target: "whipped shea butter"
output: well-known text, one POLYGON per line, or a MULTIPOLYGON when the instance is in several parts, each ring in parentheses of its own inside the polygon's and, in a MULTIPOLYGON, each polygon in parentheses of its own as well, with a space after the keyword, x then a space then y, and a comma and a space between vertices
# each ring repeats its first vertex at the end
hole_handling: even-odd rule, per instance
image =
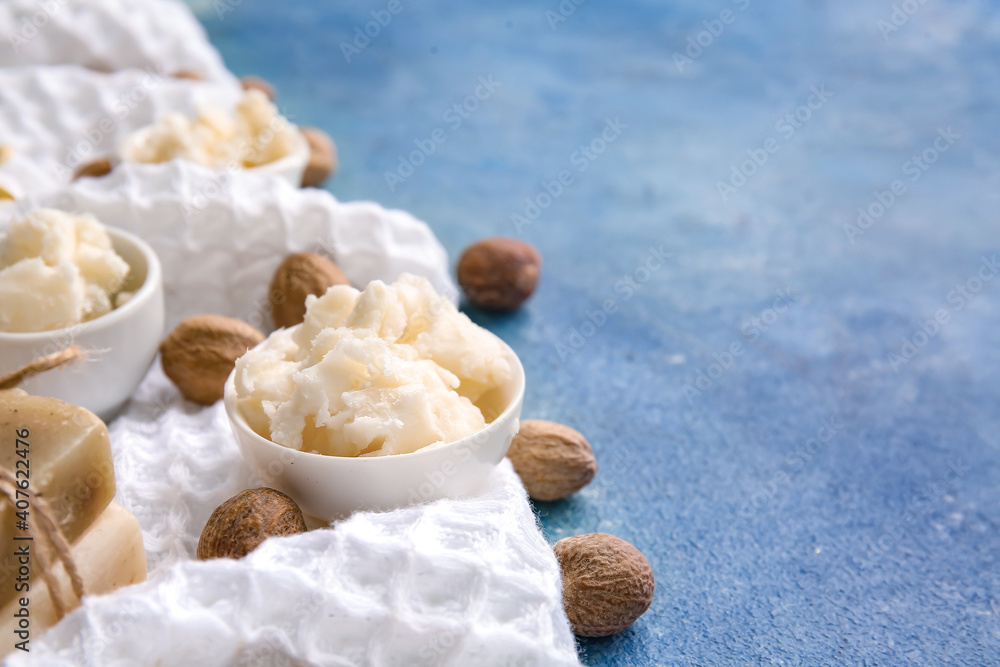
POLYGON ((245 93, 232 114, 215 107, 206 107, 192 120, 177 112, 167 113, 155 124, 134 134, 127 139, 123 157, 128 161, 146 163, 159 163, 178 158, 215 168, 234 166, 252 168, 276 161, 292 153, 300 139, 296 130, 277 110, 264 93, 258 90, 250 90, 245 93))
POLYGON ((322 297, 308 296, 304 323, 276 331, 237 361, 234 379, 238 408, 254 431, 276 443, 297 450, 335 456, 377 456, 412 452, 430 445, 455 441, 483 429, 502 409, 498 390, 513 374, 504 343, 460 313, 452 303, 438 294, 426 279, 404 274, 392 285, 374 280, 361 292, 347 285, 332 286, 322 297))
POLYGON ((19 219, 14 219, 0 240, 0 331, 18 333, 49 331, 88 321, 113 310, 125 295, 119 293, 129 272, 129 265, 113 250, 111 239, 102 224, 91 215, 75 215, 52 209, 38 209, 19 219))

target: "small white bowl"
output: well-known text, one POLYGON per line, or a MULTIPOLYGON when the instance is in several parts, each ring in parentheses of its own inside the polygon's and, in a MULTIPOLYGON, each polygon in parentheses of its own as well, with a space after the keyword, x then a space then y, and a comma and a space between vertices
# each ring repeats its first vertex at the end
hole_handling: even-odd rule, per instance
MULTIPOLYGON (((264 175, 273 175, 289 182, 293 187, 298 188, 302 186, 302 179, 310 158, 310 150, 308 142, 300 130, 295 126, 296 145, 291 153, 277 160, 245 170, 250 173, 264 175)), ((137 147, 143 144, 149 134, 155 130, 155 126, 148 126, 133 133, 120 142, 117 150, 119 160, 127 162, 137 162, 134 158, 137 147)))
POLYGON ((359 510, 387 510, 449 497, 461 497, 474 494, 505 455, 518 429, 524 394, 525 380, 523 367, 513 350, 504 344, 513 370, 511 379, 498 390, 502 413, 481 431, 456 441, 424 448, 411 453, 371 457, 336 457, 294 450, 275 443, 259 435, 250 428, 237 406, 235 372, 228 377, 224 394, 225 408, 238 443, 255 476, 250 485, 271 487, 285 493, 298 503, 304 513, 321 521, 336 520, 359 510))
POLYGON ((164 306, 161 265, 153 250, 140 238, 116 228, 106 227, 114 249, 128 264, 131 270, 122 289, 135 292, 134 296, 119 308, 88 322, 52 331, 25 333, 0 332, 0 376, 12 372, 38 359, 77 344, 90 356, 85 360, 40 374, 23 382, 19 387, 31 394, 56 398, 89 409, 107 422, 116 415, 145 375, 155 356, 163 334, 164 306))

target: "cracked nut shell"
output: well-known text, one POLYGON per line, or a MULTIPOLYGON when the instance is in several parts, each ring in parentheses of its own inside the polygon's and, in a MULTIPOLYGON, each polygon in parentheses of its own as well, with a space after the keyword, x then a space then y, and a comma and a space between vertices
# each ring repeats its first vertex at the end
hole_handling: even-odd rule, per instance
POLYGON ((312 253, 299 253, 288 256, 274 274, 269 291, 269 298, 273 319, 277 327, 289 327, 303 322, 306 310, 305 299, 309 294, 321 296, 333 285, 350 285, 348 279, 335 264, 325 257, 312 253))
POLYGON ((620 632, 631 626, 651 605, 655 588, 654 576, 648 560, 633 545, 617 537, 603 533, 593 533, 566 538, 555 543, 554 550, 561 568, 564 606, 574 634, 584 637, 603 637, 620 632))
POLYGON ((190 317, 182 321, 164 340, 160 346, 162 368, 167 376, 178 388, 186 399, 206 405, 212 404, 223 397, 225 382, 235 366, 236 360, 248 350, 264 340, 264 335, 253 327, 237 319, 211 314, 190 317))
POLYGON ((512 310, 517 308, 531 296, 538 283, 541 267, 541 257, 537 250, 529 244, 515 239, 496 237, 482 240, 470 246, 463 252, 457 267, 457 279, 467 298, 475 305, 492 310, 512 310))
POLYGON ((584 436, 576 430, 561 424, 542 420, 526 420, 521 422, 519 432, 514 436, 507 455, 532 499, 543 501, 557 500, 573 494, 588 484, 596 474, 598 467, 592 448, 584 436))
POLYGON ((258 488, 245 490, 221 504, 211 515, 201 535, 197 549, 197 558, 201 560, 224 557, 240 559, 252 551, 269 537, 297 534, 307 530, 303 515, 295 502, 285 494, 269 488, 258 488))

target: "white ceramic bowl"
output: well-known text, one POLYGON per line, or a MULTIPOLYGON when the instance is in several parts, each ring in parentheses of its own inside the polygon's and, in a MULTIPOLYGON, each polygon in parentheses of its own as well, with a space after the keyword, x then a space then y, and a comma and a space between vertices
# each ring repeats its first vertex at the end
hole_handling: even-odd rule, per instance
POLYGON ((387 510, 444 498, 468 496, 480 489, 487 476, 504 457, 519 426, 525 383, 524 370, 515 353, 505 345, 513 371, 511 379, 499 390, 499 404, 503 406, 501 414, 481 431, 457 441, 421 449, 411 453, 373 457, 336 457, 298 451, 277 444, 255 433, 237 408, 234 372, 227 380, 224 397, 225 407, 237 441, 255 476, 250 486, 267 486, 283 492, 296 501, 305 514, 323 521, 338 519, 358 510, 387 510))
MULTIPOLYGON (((295 188, 301 187, 302 179, 310 158, 310 150, 307 139, 296 126, 294 130, 296 138, 296 145, 292 152, 278 160, 245 170, 251 173, 263 175, 273 175, 287 181, 295 188)), ((137 148, 145 142, 148 135, 154 130, 156 126, 148 126, 133 133, 124 139, 118 146, 118 158, 123 161, 130 162, 137 162, 133 159, 137 148)))
POLYGON ((123 289, 137 293, 119 308, 88 322, 57 330, 32 333, 0 333, 0 375, 4 375, 28 364, 40 357, 52 354, 75 344, 90 354, 86 360, 40 374, 23 382, 19 387, 32 394, 51 397, 85 407, 107 422, 118 412, 146 373, 155 356, 163 334, 164 308, 161 268, 158 258, 150 247, 138 237, 118 229, 107 227, 114 249, 132 268, 123 289))

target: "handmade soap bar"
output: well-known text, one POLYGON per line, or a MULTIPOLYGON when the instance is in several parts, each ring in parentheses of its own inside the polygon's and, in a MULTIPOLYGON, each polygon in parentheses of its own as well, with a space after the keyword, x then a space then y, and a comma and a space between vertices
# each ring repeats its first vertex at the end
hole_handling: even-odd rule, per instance
MULTIPOLYGON (((50 398, 31 396, 20 389, 0 390, 0 464, 22 480, 27 476, 32 490, 46 500, 67 541, 73 544, 108 506, 115 492, 115 480, 107 428, 97 416, 81 407, 50 398)), ((7 500, 0 502, 0 607, 15 598, 14 580, 18 571, 14 537, 27 535, 15 522, 21 519, 7 500)), ((33 523, 38 519, 33 510, 35 499, 28 497, 26 521, 33 523)))
MULTIPOLYGON (((103 594, 146 579, 146 563, 140 526, 136 518, 119 504, 112 502, 71 548, 71 554, 83 581, 87 595, 103 594)), ((21 638, 15 634, 15 623, 19 622, 15 614, 24 606, 28 609, 30 639, 38 636, 58 621, 46 584, 40 577, 31 582, 29 591, 18 594, 19 598, 10 601, 0 612, 1 630, 0 655, 10 652, 21 638), (21 605, 21 597, 25 598, 26 605, 21 605)), ((72 599, 70 582, 62 566, 56 564, 54 573, 65 598, 72 599)))

